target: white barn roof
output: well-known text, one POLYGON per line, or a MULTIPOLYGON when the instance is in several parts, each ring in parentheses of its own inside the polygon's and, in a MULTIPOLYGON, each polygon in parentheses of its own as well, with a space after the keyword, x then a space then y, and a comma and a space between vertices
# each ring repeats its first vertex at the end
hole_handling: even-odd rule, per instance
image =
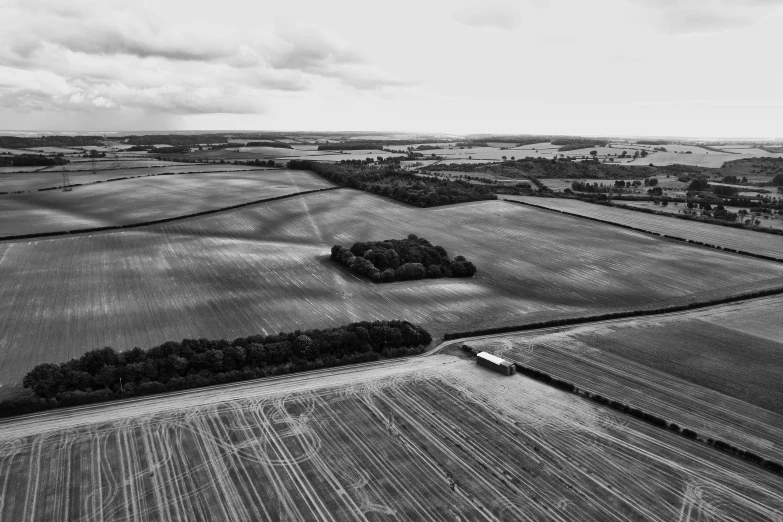
POLYGON ((480 352, 477 356, 498 365, 509 364, 508 361, 489 353, 485 352, 480 352))

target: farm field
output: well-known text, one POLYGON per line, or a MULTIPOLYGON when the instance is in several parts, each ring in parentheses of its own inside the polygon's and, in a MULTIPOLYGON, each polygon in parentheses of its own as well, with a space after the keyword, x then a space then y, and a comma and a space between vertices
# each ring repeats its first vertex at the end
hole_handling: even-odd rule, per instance
MULTIPOLYGON (((0 169, 0 174, 12 173, 31 172, 41 169, 43 167, 35 166, 29 166, 25 167, 19 166, 2 166, 0 169)), ((0 177, 0 181, 4 178, 0 177)), ((2 188, 2 185, 0 185, 0 188, 2 188)))
POLYGON ((26 154, 30 154, 30 150, 20 149, 13 149, 0 147, 0 154, 4 154, 5 155, 10 154, 17 155, 26 154))
MULTIPOLYGON (((760 233, 750 230, 733 228, 654 215, 618 208, 614 208, 572 199, 548 198, 504 195, 503 199, 514 200, 573 214, 600 219, 659 233, 753 253, 775 257, 780 257, 783 250, 783 236, 760 233)), ((709 256, 715 255, 710 251, 709 256)))
POLYGON ((335 186, 331 182, 305 171, 267 170, 231 171, 170 176, 153 176, 78 187, 69 193, 57 190, 0 197, 0 236, 42 233, 131 224, 185 215, 293 193, 335 186))
POLYGON ((357 520, 530 520, 555 519, 565 522, 639 520, 658 522, 703 520, 704 512, 713 520, 771 521, 783 510, 783 479, 736 459, 632 419, 620 419, 614 413, 521 376, 502 377, 465 360, 434 355, 411 362, 324 374, 210 390, 131 403, 127 409, 107 405, 85 411, 81 419, 54 414, 0 423, 0 518, 12 520, 257 520, 334 521, 357 520))
POLYGON ((437 337, 446 332, 532 322, 547 319, 683 303, 783 285, 783 265, 698 248, 516 204, 492 201, 428 209, 414 208, 354 190, 342 189, 266 203, 209 216, 132 230, 31 241, 0 242, 0 383, 6 388, 17 386, 24 373, 40 362, 67 360, 90 349, 107 346, 125 350, 185 338, 227 338, 395 317, 423 325, 437 337), (475 277, 373 285, 328 260, 330 247, 373 238, 401 238, 413 232, 445 247, 453 256, 465 255, 479 268, 475 277))
POLYGON ((379 156, 385 158, 395 156, 399 156, 399 154, 378 150, 353 150, 340 153, 337 151, 294 151, 285 157, 286 160, 293 159, 308 159, 316 161, 334 162, 338 162, 342 160, 364 160, 369 157, 375 159, 379 156))
MULTIPOLYGON (((621 203, 626 205, 674 214, 681 213, 682 210, 688 208, 683 204, 676 205, 671 203, 667 206, 656 205, 652 202, 646 201, 621 201, 621 203)), ((760 228, 783 229, 783 219, 779 216, 765 218, 763 217, 759 218, 761 223, 760 228)), ((726 210, 736 213, 743 207, 736 207, 723 205, 726 210)))
POLYGON ((529 334, 513 334, 469 342, 472 346, 540 370, 573 383, 580 387, 657 415, 669 421, 693 429, 701 435, 728 441, 779 462, 783 461, 783 386, 779 377, 783 369, 783 297, 778 296, 683 313, 612 321, 529 334), (763 325, 761 336, 752 332, 752 325, 763 325))
MULTIPOLYGON (((553 178, 541 178, 540 181, 546 186, 556 192, 562 192, 566 187, 570 189, 573 181, 589 183, 598 183, 598 185, 613 186, 616 180, 612 179, 584 178, 573 178, 569 179, 553 178)), ((681 182, 674 178, 662 176, 650 176, 659 179, 658 186, 665 189, 683 192, 687 186, 687 183, 681 182)), ((648 187, 642 184, 633 192, 639 194, 647 194, 648 187)), ((646 178, 641 176, 637 180, 642 181, 646 178)), ((625 179, 626 182, 634 180, 625 179)))
MULTIPOLYGON (((258 167, 242 165, 201 164, 188 164, 164 162, 160 167, 121 168, 117 169, 99 168, 94 175, 90 169, 67 173, 71 184, 88 184, 120 178, 140 178, 170 173, 175 174, 183 174, 213 172, 235 172, 255 170, 262 170, 258 167)), ((61 171, 52 170, 38 172, 18 173, 0 173, 0 192, 14 192, 18 191, 33 192, 43 189, 62 186, 62 178, 61 171)), ((75 187, 74 191, 82 189, 75 187)))
MULTIPOLYGON (((166 166, 187 165, 192 165, 194 164, 166 161, 143 157, 141 158, 119 158, 115 161, 110 159, 100 158, 95 161, 96 170, 108 169, 115 170, 133 168, 166 166)), ((67 171, 90 171, 92 168, 92 163, 89 158, 71 158, 69 163, 64 166, 67 171)), ((63 165, 45 167, 42 171, 54 171, 61 172, 63 165)))
POLYGON ((55 154, 59 153, 68 154, 79 152, 80 147, 67 148, 63 147, 36 147, 32 148, 20 149, 30 153, 36 153, 55 154))

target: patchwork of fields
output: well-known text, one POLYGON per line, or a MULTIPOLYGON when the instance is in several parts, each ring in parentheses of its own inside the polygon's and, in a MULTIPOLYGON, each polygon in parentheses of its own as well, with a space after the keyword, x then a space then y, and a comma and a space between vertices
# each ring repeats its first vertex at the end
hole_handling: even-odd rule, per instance
POLYGON ((468 344, 571 382, 581 388, 633 406, 694 430, 701 435, 731 442, 777 462, 783 462, 783 386, 779 378, 783 370, 783 297, 774 297, 683 313, 604 322, 570 328, 496 336, 468 344))
POLYGON ((335 186, 329 182, 308 172, 272 169, 270 170, 225 171, 171 176, 154 176, 81 186, 69 192, 57 190, 15 195, 0 196, 0 236, 53 232, 138 223, 190 214, 293 193, 335 186))
MULTIPOLYGON (((136 168, 122 168, 114 169, 99 167, 95 174, 88 170, 71 171, 67 174, 71 184, 87 184, 120 178, 132 178, 169 173, 179 174, 205 172, 228 172, 252 170, 259 170, 258 167, 251 167, 243 165, 199 164, 188 164, 167 162, 162 166, 155 167, 149 166, 140 166, 136 168)), ((55 187, 62 187, 62 175, 60 170, 45 170, 41 171, 20 173, 4 172, 0 171, 0 192, 32 192, 55 187)), ((39 166, 34 168, 40 170, 39 166)))
POLYGON ((505 202, 492 201, 429 209, 414 208, 353 190, 343 189, 267 203, 205 217, 127 231, 33 241, 0 242, 0 385, 17 385, 25 371, 44 361, 63 361, 96 347, 111 346, 122 350, 186 338, 227 338, 332 325, 361 320, 400 318, 426 326, 433 334, 638 308, 655 308, 783 285, 783 264, 764 262, 657 239, 647 235, 505 202), (413 232, 443 246, 453 255, 466 255, 479 268, 475 278, 427 280, 378 285, 363 280, 328 260, 331 245, 405 236, 413 232))
POLYGON ((775 257, 783 256, 783 236, 760 233, 750 230, 727 227, 655 215, 619 208, 615 208, 573 199, 547 198, 524 196, 503 195, 503 199, 518 201, 568 213, 617 223, 667 235, 752 253, 775 257))
POLYGON ((324 374, 230 388, 198 391, 172 398, 149 399, 121 409, 107 405, 83 412, 92 422, 65 428, 56 412, 17 423, 16 429, 0 434, 0 517, 4 520, 335 520, 559 520, 565 522, 640 520, 662 522, 708 520, 771 521, 783 510, 783 479, 704 446, 616 414, 523 377, 501 377, 470 362, 435 355, 384 378, 376 369, 332 372, 340 386, 324 374), (25 423, 36 429, 21 437, 25 423))

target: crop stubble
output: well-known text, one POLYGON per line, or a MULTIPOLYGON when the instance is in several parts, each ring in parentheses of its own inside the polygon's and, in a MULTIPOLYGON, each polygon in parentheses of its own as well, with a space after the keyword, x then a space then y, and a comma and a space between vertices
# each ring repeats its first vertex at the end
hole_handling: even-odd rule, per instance
POLYGON ((145 414, 69 429, 50 428, 23 438, 0 437, 0 517, 4 520, 329 520, 513 520, 609 521, 613 520, 696 521, 708 513, 712 520, 771 521, 783 508, 783 480, 710 449, 634 421, 625 422, 587 402, 522 377, 504 378, 470 363, 436 355, 430 369, 386 378, 356 376, 352 382, 336 387, 317 387, 299 393, 262 393, 235 401, 192 406, 156 414, 145 414))
POLYGON ((780 336, 775 342, 734 328, 748 328, 743 319, 751 313, 770 330, 780 331, 780 306, 783 298, 776 297, 745 303, 740 303, 664 317, 648 317, 588 325, 541 333, 511 334, 470 342, 478 349, 490 352, 572 383, 578 387, 640 409, 696 431, 699 435, 726 441, 777 462, 783 462, 783 393, 779 381, 782 366, 780 336))

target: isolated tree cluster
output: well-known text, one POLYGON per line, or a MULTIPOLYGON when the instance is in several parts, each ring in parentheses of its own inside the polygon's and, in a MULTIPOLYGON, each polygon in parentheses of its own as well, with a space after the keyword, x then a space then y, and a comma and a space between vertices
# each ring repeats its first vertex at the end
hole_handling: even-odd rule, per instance
POLYGON ((434 246, 427 240, 412 234, 400 241, 392 239, 381 241, 358 242, 347 248, 336 244, 331 251, 331 259, 341 263, 360 275, 368 277, 374 281, 382 283, 430 278, 453 277, 472 277, 476 272, 476 267, 462 256, 456 256, 453 260, 449 259, 447 251, 442 246, 434 246))
POLYGON ((44 363, 37 366, 24 377, 23 384, 41 398, 55 401, 53 405, 93 402, 124 396, 140 395, 281 374, 419 353, 433 339, 425 329, 406 321, 393 320, 389 321, 359 322, 339 327, 237 338, 233 341, 200 339, 165 343, 147 350, 137 348, 120 353, 109 347, 90 351, 80 357, 61 364, 44 363))

